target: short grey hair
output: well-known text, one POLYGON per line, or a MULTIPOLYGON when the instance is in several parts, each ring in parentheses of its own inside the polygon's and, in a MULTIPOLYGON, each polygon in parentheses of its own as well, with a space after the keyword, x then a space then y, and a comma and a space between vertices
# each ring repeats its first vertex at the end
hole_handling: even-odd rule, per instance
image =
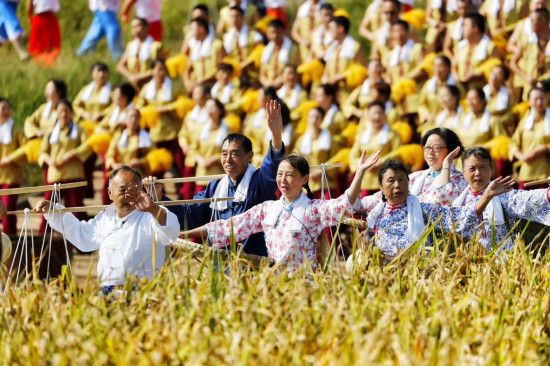
POLYGON ((140 183, 140 186, 142 186, 142 177, 138 170, 135 169, 128 166, 123 166, 121 167, 116 169, 110 174, 109 179, 108 186, 111 190, 112 186, 112 181, 116 176, 119 172, 129 172, 135 175, 138 179, 140 183))

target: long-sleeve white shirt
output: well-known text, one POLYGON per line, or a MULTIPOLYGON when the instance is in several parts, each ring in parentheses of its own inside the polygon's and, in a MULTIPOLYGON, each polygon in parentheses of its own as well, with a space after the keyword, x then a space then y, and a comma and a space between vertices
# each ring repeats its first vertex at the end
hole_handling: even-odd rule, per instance
MULTIPOLYGON (((165 247, 177 239, 180 227, 176 215, 164 208, 167 215, 167 221, 165 226, 161 226, 152 214, 135 210, 122 219, 118 217, 114 205, 110 205, 107 209, 88 221, 80 221, 71 213, 44 214, 53 229, 65 235, 66 239, 82 251, 86 252, 99 250, 98 275, 102 286, 124 284, 127 274, 134 275, 139 277, 151 278, 153 273, 153 249, 156 253, 154 268, 156 272, 163 266, 165 258, 165 247), (156 238, 156 244, 153 248, 154 238, 156 238)), ((57 206, 59 208, 63 208, 62 204, 57 206)))

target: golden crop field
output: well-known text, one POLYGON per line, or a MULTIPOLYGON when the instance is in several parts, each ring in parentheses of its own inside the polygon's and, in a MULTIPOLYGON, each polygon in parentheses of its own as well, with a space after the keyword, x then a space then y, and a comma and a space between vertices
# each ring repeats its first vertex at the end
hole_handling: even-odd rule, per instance
POLYGON ((363 264, 349 276, 334 264, 309 279, 304 275, 288 277, 267 266, 258 271, 246 270, 234 260, 229 262, 230 274, 221 274, 208 258, 200 263, 188 256, 180 255, 150 282, 140 284, 134 294, 109 302, 98 294, 99 288, 93 281, 80 289, 66 277, 46 285, 39 281, 32 281, 0 296, 0 359, 2 364, 106 365, 183 364, 279 365, 287 364, 341 365, 345 364, 434 365, 548 364, 550 356, 550 341, 548 334, 550 323, 550 260, 537 252, 531 253, 519 242, 511 255, 498 257, 485 254, 483 248, 474 244, 453 246, 440 241, 428 251, 419 248, 389 266, 380 265, 377 252, 368 251, 363 258, 363 264))

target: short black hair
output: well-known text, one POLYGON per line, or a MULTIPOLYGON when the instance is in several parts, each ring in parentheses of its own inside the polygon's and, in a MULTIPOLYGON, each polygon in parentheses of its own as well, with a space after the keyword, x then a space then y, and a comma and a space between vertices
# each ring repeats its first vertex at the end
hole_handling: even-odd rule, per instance
POLYGON ((380 81, 375 83, 373 87, 377 91, 379 95, 383 97, 385 101, 389 100, 389 99, 391 95, 391 85, 383 81, 380 81))
POLYGON ((545 89, 538 87, 534 86, 536 87, 531 88, 531 89, 528 94, 528 97, 530 97, 531 93, 535 91, 539 91, 543 93, 543 95, 547 95, 546 94, 547 91, 545 89))
POLYGON ((70 111, 74 113, 74 109, 71 102, 69 100, 65 99, 60 99, 57 103, 55 107, 57 108, 60 105, 64 105, 68 107, 70 111))
POLYGON ((481 87, 475 87, 477 88, 472 88, 467 92, 474 91, 478 96, 478 97, 486 103, 487 101, 487 99, 485 93, 481 87))
POLYGON ((448 56, 443 55, 439 55, 435 58, 440 60, 449 68, 451 68, 451 61, 448 56))
POLYGON ((400 25, 401 26, 407 31, 409 31, 409 23, 404 20, 400 19, 399 19, 392 21, 391 24, 392 27, 396 25, 400 25))
POLYGON ((211 89, 209 85, 205 83, 204 83, 194 86, 197 87, 201 88, 202 91, 204 96, 206 96, 210 95, 211 89))
POLYGON ((117 176, 119 172, 129 172, 133 174, 137 177, 141 185, 142 179, 142 177, 138 170, 135 169, 125 165, 121 167, 114 170, 109 176, 109 180, 108 185, 110 189, 112 186, 112 180, 117 176))
POLYGON ((381 166, 378 173, 378 178, 379 184, 382 184, 383 178, 384 173, 389 170, 398 171, 404 171, 407 177, 407 180, 409 180, 408 176, 408 172, 403 163, 397 160, 386 160, 381 166))
POLYGON ((275 20, 272 20, 268 23, 268 27, 272 27, 282 30, 286 29, 284 24, 281 20, 277 19, 273 19, 275 20))
POLYGON ((451 94, 451 95, 457 99, 457 104, 459 103, 460 97, 460 92, 459 88, 455 85, 449 84, 447 84, 442 87, 446 88, 451 94))
POLYGON ((334 12, 334 6, 332 4, 328 3, 324 3, 320 6, 320 10, 329 10, 334 12))
POLYGON ((128 103, 131 103, 134 98, 136 94, 136 91, 132 84, 125 82, 117 85, 114 89, 119 89, 121 95, 127 98, 128 103))
POLYGON ((54 85, 57 93, 59 97, 59 99, 66 99, 67 97, 67 87, 66 83, 62 80, 58 79, 51 79, 47 82, 52 82, 54 85))
POLYGON ((509 78, 511 73, 509 68, 505 65, 503 64, 499 64, 501 65, 497 65, 493 68, 500 68, 502 71, 504 75, 504 79, 506 82, 509 78))
POLYGON ((90 73, 91 73, 97 68, 100 70, 98 71, 103 71, 109 73, 109 69, 107 65, 108 64, 106 64, 102 62, 96 62, 91 66, 90 73))
POLYGON ((195 6, 194 5, 193 10, 200 10, 206 13, 207 14, 209 14, 209 8, 204 4, 199 4, 195 6))
POLYGON ((489 164, 492 169, 493 163, 492 158, 490 152, 486 149, 482 147, 473 147, 468 149, 463 153, 462 158, 462 163, 464 168, 465 162, 466 160, 473 156, 477 158, 477 159, 481 159, 489 161, 490 164, 489 164))
POLYGON ((247 154, 252 151, 252 143, 250 139, 246 136, 238 133, 232 133, 227 136, 224 140, 222 144, 222 147, 226 141, 229 143, 236 141, 236 142, 240 142, 240 144, 243 148, 247 154))
POLYGON ((220 113, 220 119, 222 119, 224 118, 226 114, 226 110, 224 105, 221 101, 216 98, 209 98, 213 100, 220 113))
POLYGON ((139 20, 142 26, 147 27, 149 27, 149 23, 145 18, 137 17, 135 19, 139 20))
POLYGON ((209 25, 206 19, 202 17, 197 17, 193 19, 192 18, 191 23, 197 23, 198 26, 201 27, 206 30, 206 33, 210 32, 209 31, 209 25))
POLYGON ((373 107, 377 106, 380 107, 384 112, 385 110, 385 106, 384 102, 383 102, 379 100, 375 100, 370 103, 369 104, 367 109, 369 110, 373 107))
MULTIPOLYGON (((267 97, 270 97, 271 100, 275 100, 278 99, 277 91, 275 87, 271 86, 267 86, 263 88, 264 95, 267 97)), ((263 107, 262 105, 261 107, 263 107)))
POLYGON ((335 87, 329 84, 322 84, 318 87, 323 90, 324 94, 327 96, 332 97, 334 103, 335 101, 336 103, 336 98, 337 92, 335 87))
POLYGON ((486 26, 486 22, 485 17, 480 14, 476 12, 472 12, 474 13, 469 13, 464 16, 464 19, 470 19, 472 23, 473 26, 477 27, 479 31, 481 34, 485 33, 486 26))
POLYGON ((12 107, 11 104, 10 100, 7 98, 0 96, 0 103, 4 102, 7 103, 10 108, 12 107))
POLYGON ((550 19, 550 13, 548 9, 546 8, 539 8, 534 11, 535 14, 544 19, 548 22, 550 19))
POLYGON ((440 137, 445 143, 447 147, 447 152, 449 153, 453 151, 458 147, 460 147, 460 151, 457 157, 461 155, 464 150, 463 146, 457 134, 453 131, 449 129, 445 128, 434 128, 425 133, 422 138, 421 142, 422 146, 425 146, 429 137, 432 135, 436 135, 440 137))
POLYGON ((162 64, 166 69, 166 62, 164 58, 161 58, 159 57, 153 60, 151 65, 151 69, 153 69, 155 68, 157 64, 162 64))
POLYGON ((218 64, 218 70, 222 71, 226 71, 230 73, 233 73, 234 69, 233 65, 232 65, 229 63, 223 63, 223 62, 218 64))
POLYGON ((230 9, 231 10, 237 11, 241 16, 244 16, 245 14, 243 9, 239 6, 231 6, 230 9))
POLYGON ((347 18, 343 16, 333 16, 330 21, 330 22, 334 22, 337 26, 341 26, 344 28, 344 32, 347 34, 349 33, 350 25, 350 20, 347 18))

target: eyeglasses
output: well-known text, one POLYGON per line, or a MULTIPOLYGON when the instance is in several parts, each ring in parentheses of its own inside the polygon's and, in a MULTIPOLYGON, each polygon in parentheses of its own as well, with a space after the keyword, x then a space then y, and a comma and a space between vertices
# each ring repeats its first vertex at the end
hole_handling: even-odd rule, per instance
POLYGON ((429 152, 432 151, 437 154, 442 150, 445 149, 447 149, 447 147, 443 146, 436 145, 432 146, 426 145, 422 147, 425 152, 429 152))

